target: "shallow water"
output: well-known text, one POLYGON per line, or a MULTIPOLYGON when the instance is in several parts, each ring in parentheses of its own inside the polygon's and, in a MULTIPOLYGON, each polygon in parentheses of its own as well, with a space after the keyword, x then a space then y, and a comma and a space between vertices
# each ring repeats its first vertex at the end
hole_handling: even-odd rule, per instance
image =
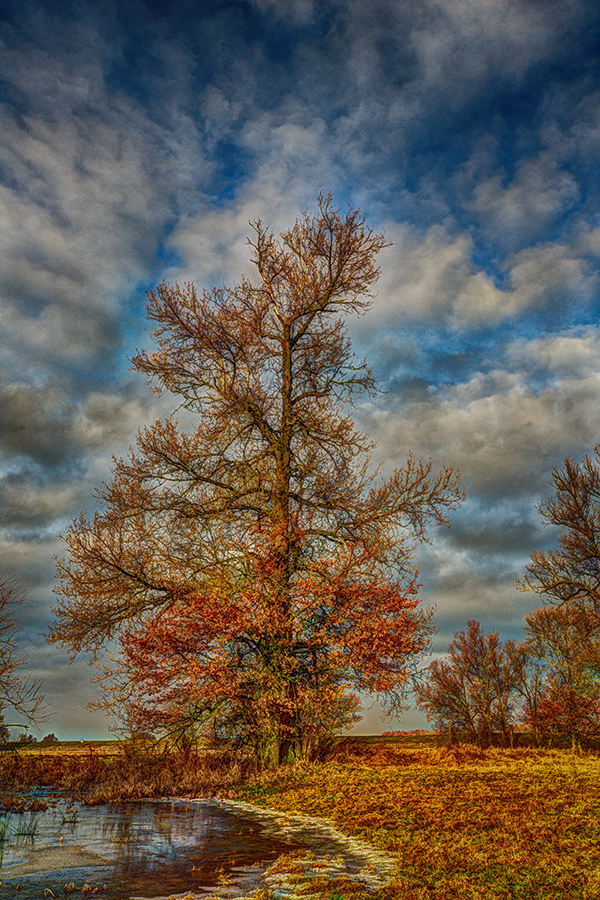
POLYGON ((265 823, 239 811, 233 811, 212 800, 174 801, 134 803, 118 806, 87 807, 59 802, 42 812, 0 814, 1 899, 39 900, 49 888, 56 897, 65 897, 65 885, 74 885, 77 890, 67 896, 80 896, 84 883, 99 890, 98 896, 113 900, 162 897, 191 891, 210 894, 228 879, 233 895, 252 891, 265 870, 280 854, 307 847, 306 842, 289 837, 277 837, 265 823))

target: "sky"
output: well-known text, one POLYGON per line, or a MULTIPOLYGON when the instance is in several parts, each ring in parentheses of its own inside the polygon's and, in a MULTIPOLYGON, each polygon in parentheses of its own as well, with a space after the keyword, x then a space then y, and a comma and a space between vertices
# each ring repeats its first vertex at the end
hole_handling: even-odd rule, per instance
MULTIPOLYGON (((85 711, 96 692, 89 663, 45 642, 60 533, 82 510, 90 515, 98 505, 91 490, 109 475, 111 454, 124 455, 140 426, 174 410, 174 398, 153 396, 127 359, 148 344, 144 293, 162 280, 193 280, 200 287, 235 283, 252 272, 245 243, 251 220, 259 217, 279 234, 325 190, 338 206, 357 205, 393 245, 380 254, 381 277, 371 312, 349 323, 355 350, 368 359, 388 389, 374 404, 359 403, 356 423, 378 441, 376 456, 389 469, 404 464, 408 451, 460 469, 467 497, 452 524, 419 550, 425 602, 437 607, 436 657, 472 617, 506 637, 520 638, 524 613, 539 605, 539 598, 514 588, 533 549, 551 546, 557 535, 542 521, 535 504, 551 494, 551 471, 567 456, 579 459, 600 441, 600 6, 593 0, 91 0, 4 0, 0 17, 2 96, 1 104, 2 452, 2 569, 21 580, 31 602, 20 607, 21 631, 53 715, 41 728, 65 739, 109 737, 104 714, 85 711)), ((426 721, 413 709, 400 721, 383 721, 377 705, 367 708, 360 731, 420 727, 426 721)))

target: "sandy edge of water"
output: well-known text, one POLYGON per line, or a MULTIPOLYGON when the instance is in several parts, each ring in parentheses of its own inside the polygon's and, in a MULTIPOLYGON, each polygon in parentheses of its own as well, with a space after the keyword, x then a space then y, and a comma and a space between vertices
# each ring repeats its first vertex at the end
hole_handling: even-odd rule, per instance
MULTIPOLYGON (((305 859, 295 860, 290 871, 278 871, 272 875, 269 868, 261 879, 263 885, 272 891, 274 897, 283 900, 306 900, 306 894, 301 891, 316 878, 345 878, 355 882, 374 892, 389 883, 397 868, 397 859, 378 850, 368 843, 347 836, 335 828, 331 820, 300 814, 291 814, 241 801, 212 799, 224 809, 238 810, 248 816, 252 816, 274 833, 273 837, 294 839, 311 837, 333 841, 339 847, 342 854, 348 854, 355 863, 359 862, 361 866, 358 872, 349 874, 343 857, 334 857, 317 851, 308 851, 305 859)), ((252 900, 257 890, 246 896, 236 895, 235 890, 224 887, 209 895, 190 892, 154 900, 252 900)), ((188 802, 198 802, 206 798, 193 798, 188 802)), ((271 868, 279 868, 276 860, 271 868)))
POLYGON ((55 872, 65 869, 91 866, 96 867, 108 866, 112 864, 110 860, 76 845, 71 845, 67 847, 46 848, 33 851, 24 862, 11 865, 3 870, 4 879, 9 878, 55 872))

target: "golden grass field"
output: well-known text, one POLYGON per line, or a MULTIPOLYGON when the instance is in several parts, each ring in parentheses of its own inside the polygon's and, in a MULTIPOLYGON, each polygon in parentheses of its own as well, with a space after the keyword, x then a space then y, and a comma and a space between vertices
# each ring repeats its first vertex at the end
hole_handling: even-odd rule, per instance
MULTIPOLYGON (((0 758, 0 777, 5 792, 37 783, 55 784, 93 802, 120 800, 175 794, 213 794, 241 798, 262 806, 328 818, 339 830, 396 856, 399 870, 389 885, 376 895, 376 900, 496 900, 600 900, 600 756, 595 752, 526 748, 505 749, 437 746, 431 739, 344 740, 326 762, 297 765, 260 775, 207 753, 163 760, 151 754, 116 753, 116 745, 55 747, 48 753, 39 746, 19 755, 19 760, 0 758)), ((333 883, 314 885, 329 900, 372 896, 355 886, 333 883)))
MULTIPOLYGON (((398 875, 378 896, 378 900, 447 900, 491 900, 495 898, 522 900, 596 900, 600 897, 600 757, 563 750, 442 748, 384 742, 370 747, 349 747, 336 760, 282 773, 269 784, 245 788, 244 796, 260 804, 329 818, 342 832, 362 839, 398 857, 398 875)), ((359 897, 361 892, 331 888, 330 897, 359 897)))

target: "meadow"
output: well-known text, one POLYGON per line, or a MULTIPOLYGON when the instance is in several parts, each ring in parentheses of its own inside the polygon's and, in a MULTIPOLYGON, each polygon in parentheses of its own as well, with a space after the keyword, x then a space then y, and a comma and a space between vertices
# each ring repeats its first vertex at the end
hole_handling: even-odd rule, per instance
MULTIPOLYGON (((376 900, 492 900, 496 898, 520 900, 598 900, 600 896, 600 755, 588 751, 526 747, 481 749, 470 746, 444 746, 427 737, 342 740, 323 761, 257 774, 242 759, 234 762, 213 751, 166 756, 121 745, 56 747, 49 752, 39 746, 0 758, 0 780, 5 799, 15 790, 39 784, 53 785, 91 803, 173 795, 217 795, 237 798, 282 811, 327 818, 341 832, 361 839, 397 858, 399 867, 391 882, 377 893, 376 900)), ((372 896, 351 883, 316 881, 311 888, 330 900, 372 896)))

